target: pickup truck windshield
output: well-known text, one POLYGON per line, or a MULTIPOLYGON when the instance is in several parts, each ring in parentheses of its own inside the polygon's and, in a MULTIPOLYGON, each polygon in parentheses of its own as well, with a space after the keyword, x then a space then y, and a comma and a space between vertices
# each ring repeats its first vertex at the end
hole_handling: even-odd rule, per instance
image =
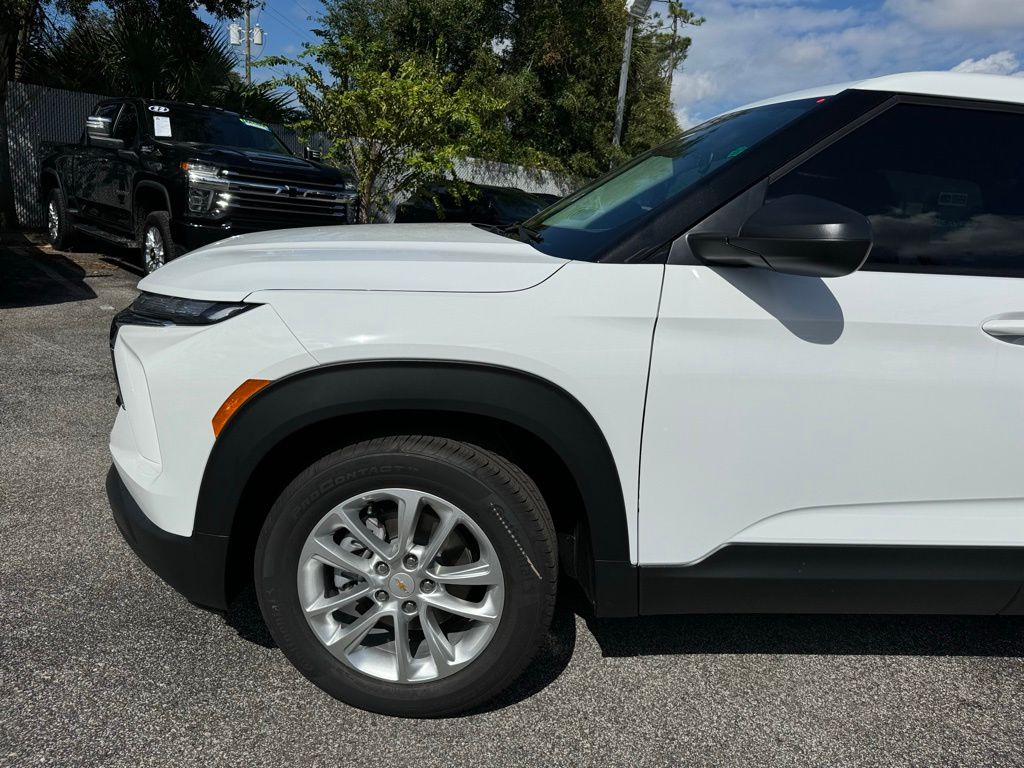
POLYGON ((151 114, 154 123, 150 126, 154 137, 165 138, 178 142, 216 145, 242 149, 285 154, 291 154, 268 126, 261 122, 245 118, 234 114, 207 110, 174 107, 167 114, 151 114))
POLYGON ((562 258, 589 260, 601 251, 600 246, 619 239, 643 224, 648 217, 763 140, 814 107, 818 99, 804 99, 737 111, 715 118, 683 133, 678 137, 643 154, 525 222, 524 227, 533 234, 532 243, 541 251, 562 258))

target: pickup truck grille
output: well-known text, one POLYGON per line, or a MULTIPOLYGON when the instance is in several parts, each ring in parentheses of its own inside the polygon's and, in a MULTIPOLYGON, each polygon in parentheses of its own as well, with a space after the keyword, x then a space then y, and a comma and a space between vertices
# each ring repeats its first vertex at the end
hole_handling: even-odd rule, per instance
POLYGON ((223 171, 221 176, 228 183, 222 194, 226 193, 228 203, 226 212, 235 220, 280 221, 293 225, 300 223, 346 223, 354 220, 354 208, 355 194, 335 186, 298 179, 290 180, 234 171, 223 171))

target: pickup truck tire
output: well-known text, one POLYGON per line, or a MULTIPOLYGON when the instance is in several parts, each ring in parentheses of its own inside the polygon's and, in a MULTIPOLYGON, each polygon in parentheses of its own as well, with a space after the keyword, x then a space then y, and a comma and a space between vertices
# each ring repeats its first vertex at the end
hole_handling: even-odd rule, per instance
POLYGON ((50 190, 47 202, 47 231, 49 244, 56 250, 60 251, 69 250, 73 242, 74 230, 63 191, 58 186, 50 190))
POLYGON ((299 672, 326 692, 353 706, 384 714, 408 717, 441 717, 478 706, 507 688, 525 669, 545 640, 554 608, 557 579, 556 535, 547 507, 535 483, 519 467, 487 449, 445 438, 408 435, 377 438, 351 445, 316 462, 290 483, 270 510, 257 543, 254 566, 257 597, 272 637, 299 672))
POLYGON ((139 238, 142 265, 146 273, 150 274, 179 255, 179 249, 174 243, 171 235, 169 214, 165 211, 155 211, 146 215, 140 227, 139 238))

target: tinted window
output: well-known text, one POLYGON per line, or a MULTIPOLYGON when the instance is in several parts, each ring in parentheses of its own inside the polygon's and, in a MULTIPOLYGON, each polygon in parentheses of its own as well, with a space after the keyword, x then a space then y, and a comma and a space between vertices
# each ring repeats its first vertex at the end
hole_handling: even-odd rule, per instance
POLYGON ((129 147, 134 144, 138 131, 137 109, 131 104, 126 104, 119 117, 113 132, 115 138, 121 139, 125 142, 125 146, 129 147))
POLYGON ((865 269, 899 271, 1024 276, 1024 114, 903 104, 897 106, 843 138, 773 184, 768 192, 771 199, 794 193, 822 196, 857 210, 870 219, 876 241, 865 269))
POLYGON ((184 143, 206 144, 282 154, 290 154, 266 124, 230 113, 177 106, 170 106, 166 112, 153 114, 153 135, 184 143))

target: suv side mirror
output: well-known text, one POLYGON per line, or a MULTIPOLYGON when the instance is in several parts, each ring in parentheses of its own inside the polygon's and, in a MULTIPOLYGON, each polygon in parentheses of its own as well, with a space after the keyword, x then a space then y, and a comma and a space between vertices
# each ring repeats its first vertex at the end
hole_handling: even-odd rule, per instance
POLYGON ((858 212, 827 200, 807 195, 789 195, 772 201, 754 211, 742 225, 737 236, 708 232, 690 234, 686 239, 693 253, 704 262, 716 266, 753 266, 790 274, 820 277, 837 277, 852 273, 863 265, 872 247, 872 232, 870 222, 858 212))
POLYGON ((322 159, 322 152, 313 148, 309 146, 305 146, 303 155, 305 160, 313 160, 318 161, 322 159))
POLYGON ((124 141, 112 137, 113 119, 97 116, 89 116, 86 120, 86 132, 89 144, 114 149, 121 149, 124 145, 124 141))

